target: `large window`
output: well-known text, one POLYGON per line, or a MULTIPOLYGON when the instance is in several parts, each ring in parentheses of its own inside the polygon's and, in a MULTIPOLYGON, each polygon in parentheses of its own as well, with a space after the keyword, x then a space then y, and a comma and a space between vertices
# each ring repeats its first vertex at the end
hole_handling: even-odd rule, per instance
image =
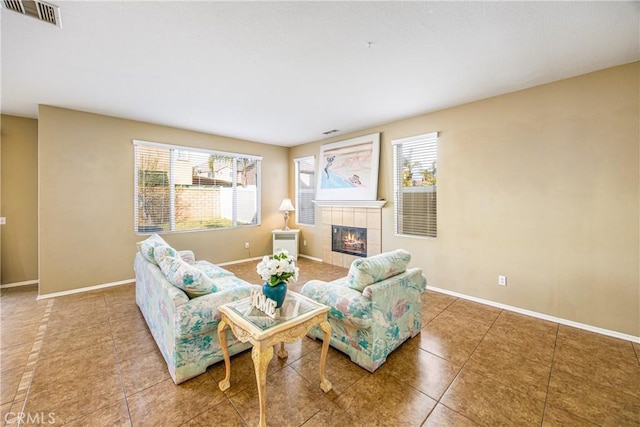
POLYGON ((394 157, 394 174, 395 234, 400 235, 428 237, 437 237, 437 147, 438 133, 433 133, 415 136, 392 141, 394 157))
POLYGON ((205 230, 255 225, 260 223, 260 205, 261 157, 191 148, 134 140, 135 165, 134 186, 135 197, 134 202, 135 229, 137 233, 205 230))
POLYGON ((315 207, 313 201, 315 194, 315 156, 294 159, 295 169, 295 193, 296 223, 306 225, 315 225, 315 207))

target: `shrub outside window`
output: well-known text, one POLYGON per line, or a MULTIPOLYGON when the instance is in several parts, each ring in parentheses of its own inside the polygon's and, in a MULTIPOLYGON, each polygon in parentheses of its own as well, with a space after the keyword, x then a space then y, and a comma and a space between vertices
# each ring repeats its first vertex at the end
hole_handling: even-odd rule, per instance
POLYGON ((404 138, 392 141, 394 157, 394 218, 396 235, 426 237, 437 237, 437 149, 438 133, 433 133, 404 138))

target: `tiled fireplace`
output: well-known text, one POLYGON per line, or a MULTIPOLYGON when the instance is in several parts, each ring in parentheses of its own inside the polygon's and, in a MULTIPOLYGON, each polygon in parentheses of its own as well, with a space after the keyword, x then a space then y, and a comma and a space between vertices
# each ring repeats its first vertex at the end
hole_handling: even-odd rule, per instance
POLYGON ((363 202, 338 202, 316 201, 322 212, 322 237, 323 261, 330 264, 348 268, 354 260, 364 256, 369 256, 381 253, 381 209, 385 202, 381 201, 363 202), (337 238, 347 246, 334 251, 334 236, 339 233, 343 233, 337 238), (339 230, 340 226, 345 228, 339 230))

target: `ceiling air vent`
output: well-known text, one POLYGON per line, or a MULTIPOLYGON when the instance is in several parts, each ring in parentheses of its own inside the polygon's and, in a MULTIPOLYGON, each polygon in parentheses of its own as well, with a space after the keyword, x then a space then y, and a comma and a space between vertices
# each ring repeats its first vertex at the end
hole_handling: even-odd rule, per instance
POLYGON ((1 2, 5 8, 15 11, 24 15, 30 16, 57 26, 61 27, 60 11, 58 6, 53 5, 42 1, 24 0, 5 0, 1 2))

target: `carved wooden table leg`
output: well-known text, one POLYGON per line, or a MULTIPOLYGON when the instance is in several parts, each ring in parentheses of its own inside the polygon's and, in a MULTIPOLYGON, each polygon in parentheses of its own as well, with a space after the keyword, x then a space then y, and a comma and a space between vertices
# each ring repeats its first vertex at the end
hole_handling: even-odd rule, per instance
POLYGON ((326 379, 325 374, 325 366, 328 349, 331 336, 331 325, 326 321, 320 324, 320 327, 323 332, 323 343, 321 355, 320 366, 320 378, 321 382, 320 387, 325 392, 331 391, 332 385, 330 381, 326 379))
POLYGON ((227 343, 226 333, 225 329, 229 326, 221 319, 218 326, 218 336, 222 351, 225 364, 225 370, 226 374, 225 379, 219 382, 219 387, 221 391, 227 390, 230 386, 230 361, 227 343))
POLYGON ((268 365, 272 358, 274 353, 272 345, 267 346, 264 349, 262 343, 257 343, 252 350, 252 357, 254 364, 259 395, 260 417, 259 427, 266 427, 266 378, 268 365))
POLYGON ((284 359, 288 357, 288 353, 285 349, 284 342, 281 342, 280 345, 280 349, 277 354, 279 358, 284 359))

